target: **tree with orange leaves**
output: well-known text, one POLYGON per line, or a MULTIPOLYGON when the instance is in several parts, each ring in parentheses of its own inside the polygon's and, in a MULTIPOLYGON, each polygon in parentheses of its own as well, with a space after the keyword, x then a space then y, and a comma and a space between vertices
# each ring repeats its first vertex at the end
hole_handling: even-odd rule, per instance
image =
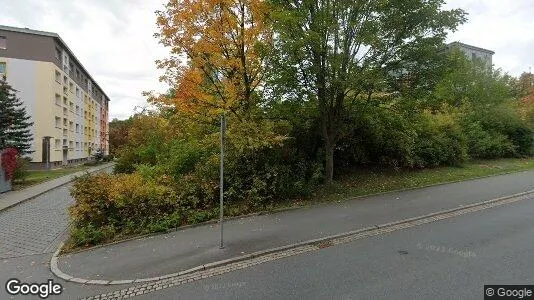
POLYGON ((518 80, 518 87, 521 98, 520 109, 520 113, 524 121, 528 123, 530 127, 534 129, 534 75, 531 73, 523 73, 518 80))
POLYGON ((162 44, 171 49, 171 56, 158 62, 158 67, 167 70, 162 79, 176 91, 171 98, 167 95, 152 99, 156 102, 174 106, 180 110, 196 116, 212 118, 218 116, 224 111, 234 115, 239 119, 247 118, 260 104, 260 97, 256 94, 262 83, 264 66, 264 51, 271 42, 271 30, 266 22, 267 4, 261 0, 170 0, 163 10, 157 12, 157 22, 160 32, 156 34, 162 44))

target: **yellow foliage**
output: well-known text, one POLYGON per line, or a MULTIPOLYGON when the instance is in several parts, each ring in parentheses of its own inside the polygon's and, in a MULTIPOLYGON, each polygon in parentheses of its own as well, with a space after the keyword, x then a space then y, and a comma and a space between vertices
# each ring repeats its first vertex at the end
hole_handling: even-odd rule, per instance
POLYGON ((214 117, 220 115, 223 110, 235 114, 240 114, 257 105, 258 98, 252 96, 261 83, 263 72, 262 45, 270 45, 272 33, 264 17, 267 11, 267 4, 261 0, 170 0, 163 11, 157 12, 160 32, 156 35, 163 45, 170 47, 172 56, 157 63, 159 67, 166 70, 166 74, 163 78, 176 92, 173 97, 154 97, 152 101, 172 105, 182 111, 195 115, 214 117))

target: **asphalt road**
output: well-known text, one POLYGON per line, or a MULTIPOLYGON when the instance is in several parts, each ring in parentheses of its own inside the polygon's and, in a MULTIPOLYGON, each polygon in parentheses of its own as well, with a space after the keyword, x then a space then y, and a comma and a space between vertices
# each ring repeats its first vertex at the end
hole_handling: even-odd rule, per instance
MULTIPOLYGON (((296 299, 304 298, 323 299, 402 298, 427 298, 431 295, 440 298, 481 298, 483 283, 533 283, 533 249, 534 200, 525 200, 513 204, 385 235, 374 237, 272 262, 144 295, 144 299, 296 299)), ((0 255, 0 299, 39 299, 35 296, 11 296, 6 293, 4 285, 9 278, 18 278, 25 282, 46 282, 49 278, 63 285, 65 290, 61 295, 49 299, 74 299, 122 289, 127 286, 110 286, 88 285, 66 282, 51 274, 48 263, 55 244, 61 239, 57 234, 66 228, 65 209, 73 201, 68 196, 68 185, 46 193, 37 198, 0 212, 0 248, 6 248, 1 254, 17 251, 16 255, 0 255)), ((319 225, 336 218, 342 218, 348 224, 360 224, 363 220, 362 215, 370 216, 373 211, 383 212, 373 222, 378 223, 411 215, 415 215, 471 203, 528 190, 534 188, 534 171, 530 171, 372 197, 361 202, 354 220, 338 214, 334 206, 345 207, 346 202, 296 211, 290 216, 299 220, 309 217, 307 210, 320 209, 320 216, 302 228, 315 233, 319 225)), ((284 220, 285 213, 272 216, 284 220)), ((339 233, 344 227, 328 229, 339 233)), ((151 240, 161 242, 159 236, 151 240)), ((95 264, 104 269, 105 264, 95 264)))
POLYGON ((143 295, 137 299, 483 299, 483 284, 534 284, 534 198, 470 214, 324 249, 267 263, 203 280, 143 295))

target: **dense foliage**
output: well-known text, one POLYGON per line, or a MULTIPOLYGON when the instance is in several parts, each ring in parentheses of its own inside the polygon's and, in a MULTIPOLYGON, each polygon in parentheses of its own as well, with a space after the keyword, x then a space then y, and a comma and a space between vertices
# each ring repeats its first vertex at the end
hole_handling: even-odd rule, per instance
MULTIPOLYGON (((73 223, 72 242, 77 246, 97 243, 123 235, 158 231, 211 219, 218 215, 219 177, 219 116, 224 113, 228 123, 225 145, 225 195, 227 216, 273 208, 287 200, 305 198, 313 194, 317 186, 357 168, 378 167, 396 170, 406 168, 428 168, 444 165, 460 165, 469 159, 528 156, 533 154, 533 133, 528 121, 532 115, 525 92, 520 90, 517 80, 477 61, 471 62, 458 51, 443 52, 444 31, 463 21, 463 11, 441 11, 442 1, 413 1, 419 10, 397 5, 392 1, 380 1, 366 8, 378 17, 370 22, 362 21, 356 11, 344 22, 333 22, 336 14, 319 16, 310 26, 320 31, 316 24, 329 24, 328 38, 323 40, 305 24, 292 32, 287 26, 309 21, 306 17, 317 2, 303 0, 306 9, 297 10, 274 1, 270 9, 263 1, 213 2, 190 1, 195 7, 179 6, 186 2, 171 1, 164 12, 158 12, 159 36, 163 44, 172 48, 173 56, 159 63, 167 72, 164 78, 173 88, 163 95, 150 94, 149 100, 157 109, 136 114, 126 121, 116 121, 115 153, 118 157, 114 175, 85 176, 75 183, 72 193, 76 200, 71 212, 73 223), (371 43, 372 55, 346 65, 355 70, 344 73, 342 50, 327 49, 321 54, 329 66, 319 72, 312 62, 316 44, 327 46, 350 36, 335 26, 346 26, 346 31, 357 25, 365 28, 360 43, 364 48, 371 43), (415 27, 397 36, 405 42, 395 42, 396 26, 407 20, 415 27), (303 51, 301 59, 287 56, 290 50, 299 48, 303 51), (222 35, 216 30, 219 20, 228 35, 222 35), (270 22, 256 19, 271 14, 270 22), (327 93, 320 101, 318 93, 327 93), (316 81, 324 74, 323 83, 316 81), (273 39, 269 33, 279 32, 273 39), (383 57, 388 50, 392 57, 383 57)), ((347 13, 359 2, 346 2, 339 9, 347 13)), ((324 13, 333 8, 319 7, 324 13)))
POLYGON ((17 156, 18 152, 17 149, 13 148, 8 148, 1 151, 0 150, 1 162, 1 166, 5 173, 6 179, 9 180, 13 179, 14 174, 17 167, 17 156))

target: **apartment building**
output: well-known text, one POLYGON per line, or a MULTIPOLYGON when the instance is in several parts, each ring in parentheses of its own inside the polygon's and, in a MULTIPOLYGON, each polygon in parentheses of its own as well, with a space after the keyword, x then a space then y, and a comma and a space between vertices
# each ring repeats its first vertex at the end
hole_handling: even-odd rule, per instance
POLYGON ((108 154, 108 112, 109 98, 100 87, 58 34, 54 33, 0 25, 0 73, 14 89, 18 90, 18 95, 24 103, 33 123, 31 130, 33 137, 31 158, 33 167, 51 167, 81 162, 86 160, 99 149, 108 154))
POLYGON ((490 50, 474 46, 459 42, 452 42, 447 45, 449 49, 454 47, 464 52, 468 59, 472 60, 479 59, 485 62, 486 65, 492 67, 492 56, 496 53, 490 50))

